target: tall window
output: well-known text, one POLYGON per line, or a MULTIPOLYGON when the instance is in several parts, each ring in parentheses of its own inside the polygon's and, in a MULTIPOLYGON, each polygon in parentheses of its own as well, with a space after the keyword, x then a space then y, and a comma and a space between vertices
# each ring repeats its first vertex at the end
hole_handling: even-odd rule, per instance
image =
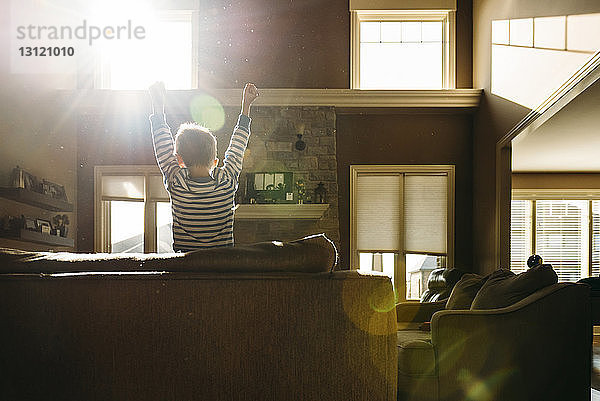
POLYGON ((132 41, 122 40, 118 41, 114 40, 104 42, 98 56, 99 60, 96 71, 96 87, 100 89, 129 90, 138 89, 147 89, 149 85, 158 80, 164 81, 168 89, 192 89, 196 87, 197 71, 195 29, 195 15, 191 11, 173 10, 158 13, 145 28, 146 36, 143 40, 132 41))
POLYGON ((545 262, 551 264, 558 275, 559 281, 574 282, 581 278, 600 274, 600 200, 568 199, 514 199, 511 203, 511 219, 510 266, 513 271, 520 272, 525 270, 527 257, 532 254, 539 254, 545 262))
POLYGON ((454 190, 454 166, 351 166, 351 267, 363 271, 380 271, 391 277, 399 299, 418 299, 424 291, 429 273, 435 268, 448 266, 453 264, 454 190))
POLYGON ((163 186, 161 173, 156 166, 96 166, 95 172, 95 249, 99 252, 135 252, 139 253, 144 252, 172 252, 172 217, 168 194, 163 186))
POLYGON ((454 11, 421 11, 354 11, 352 21, 352 63, 352 89, 433 89, 454 88, 454 11))

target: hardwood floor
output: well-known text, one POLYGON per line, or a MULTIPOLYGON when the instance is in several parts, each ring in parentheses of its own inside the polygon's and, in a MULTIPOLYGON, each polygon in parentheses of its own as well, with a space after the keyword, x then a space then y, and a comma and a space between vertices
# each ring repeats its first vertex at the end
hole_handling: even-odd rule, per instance
POLYGON ((600 336, 594 335, 593 345, 592 366, 592 372, 591 383, 592 387, 591 392, 591 401, 600 401, 600 336))

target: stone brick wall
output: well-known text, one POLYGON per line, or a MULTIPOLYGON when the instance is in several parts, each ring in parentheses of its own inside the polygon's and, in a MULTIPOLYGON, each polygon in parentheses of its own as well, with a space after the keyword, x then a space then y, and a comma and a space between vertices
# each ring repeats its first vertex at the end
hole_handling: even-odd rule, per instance
MULTIPOLYGON (((323 232, 339 246, 340 238, 338 216, 338 187, 336 153, 335 119, 336 115, 333 107, 263 107, 252 107, 252 134, 246 154, 238 192, 238 202, 249 202, 244 197, 247 173, 258 172, 293 172, 293 183, 300 179, 305 181, 306 197, 314 201, 314 190, 321 181, 327 191, 327 202, 330 206, 321 219, 317 220, 299 219, 235 219, 235 235, 236 243, 241 244, 272 240, 290 240, 317 233, 323 232), (301 151, 295 149, 298 134, 303 134, 302 139, 306 144, 306 148, 301 151)), ((228 143, 231 128, 236 121, 238 110, 233 108, 226 110, 227 114, 225 127, 216 133, 219 145, 219 154, 221 158, 228 143)), ((293 197, 297 202, 297 193, 293 197)))

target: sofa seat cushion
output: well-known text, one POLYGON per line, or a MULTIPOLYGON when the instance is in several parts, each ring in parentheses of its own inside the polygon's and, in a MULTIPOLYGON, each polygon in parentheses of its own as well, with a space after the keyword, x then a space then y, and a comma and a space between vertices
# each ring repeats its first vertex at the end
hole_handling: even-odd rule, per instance
POLYGON ((398 370, 400 374, 412 376, 430 376, 435 374, 435 354, 431 340, 431 336, 430 332, 414 330, 401 330, 397 332, 398 346, 398 370))
POLYGON ((504 269, 497 270, 490 275, 477 294, 471 305, 471 310, 484 309, 495 309, 509 306, 525 298, 538 290, 558 282, 557 273, 553 270, 551 265, 546 264, 533 267, 526 271, 519 274, 515 274, 511 271, 504 269))
POLYGON ((0 273, 62 273, 85 272, 137 272, 141 271, 192 272, 239 272, 243 273, 286 272, 313 273, 332 271, 337 263, 337 251, 334 244, 323 233, 294 241, 286 242, 273 241, 247 245, 200 250, 185 253, 157 254, 88 254, 61 252, 31 252, 4 248, 0 248, 0 273))

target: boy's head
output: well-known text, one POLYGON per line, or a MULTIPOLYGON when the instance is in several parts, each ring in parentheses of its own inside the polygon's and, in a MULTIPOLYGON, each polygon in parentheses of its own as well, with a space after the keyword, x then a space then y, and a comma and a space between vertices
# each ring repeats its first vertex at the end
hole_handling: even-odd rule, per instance
POLYGON ((183 162, 187 168, 197 166, 206 167, 210 169, 215 166, 217 161, 216 156, 216 148, 217 142, 215 136, 206 128, 194 123, 185 123, 180 125, 175 138, 175 153, 183 162))

